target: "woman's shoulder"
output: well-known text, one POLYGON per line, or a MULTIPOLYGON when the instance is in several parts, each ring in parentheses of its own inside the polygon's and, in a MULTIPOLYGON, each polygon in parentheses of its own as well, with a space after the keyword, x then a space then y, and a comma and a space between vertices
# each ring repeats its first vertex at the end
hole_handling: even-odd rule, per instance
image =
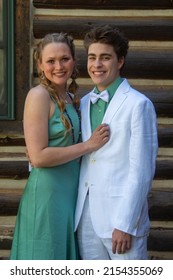
POLYGON ((42 99, 49 99, 49 93, 46 88, 45 89, 42 85, 38 85, 36 86, 31 88, 28 93, 27 95, 27 99, 37 99, 35 100, 42 99))
POLYGON ((29 91, 26 97, 25 103, 25 107, 31 107, 35 108, 36 105, 38 110, 39 107, 45 110, 46 110, 47 107, 49 110, 50 99, 48 91, 42 86, 41 85, 37 85, 39 86, 32 87, 29 91))
POLYGON ((36 86, 31 88, 28 93, 28 94, 32 95, 33 94, 37 94, 35 93, 42 95, 49 95, 49 94, 46 88, 43 86, 39 84, 40 85, 36 85, 36 86))

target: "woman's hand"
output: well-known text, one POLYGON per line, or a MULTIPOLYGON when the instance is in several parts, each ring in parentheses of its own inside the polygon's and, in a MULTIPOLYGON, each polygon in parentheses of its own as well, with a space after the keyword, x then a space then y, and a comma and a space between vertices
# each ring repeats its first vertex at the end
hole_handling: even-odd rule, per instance
POLYGON ((90 152, 91 152, 95 151, 99 149, 108 142, 110 135, 110 130, 108 125, 106 124, 102 124, 96 128, 93 132, 90 138, 86 141, 89 146, 90 152))

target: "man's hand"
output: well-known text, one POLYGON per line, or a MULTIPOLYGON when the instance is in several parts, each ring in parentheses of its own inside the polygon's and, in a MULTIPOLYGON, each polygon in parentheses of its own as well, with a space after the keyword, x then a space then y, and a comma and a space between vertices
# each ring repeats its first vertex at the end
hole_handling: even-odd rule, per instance
POLYGON ((122 254, 124 253, 131 248, 131 246, 132 236, 129 234, 116 229, 115 228, 112 234, 112 251, 115 255, 115 253, 122 254))

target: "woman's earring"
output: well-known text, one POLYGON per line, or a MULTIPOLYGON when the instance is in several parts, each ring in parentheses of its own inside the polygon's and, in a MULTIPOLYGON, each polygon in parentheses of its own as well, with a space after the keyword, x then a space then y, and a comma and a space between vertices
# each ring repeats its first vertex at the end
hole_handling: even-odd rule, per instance
POLYGON ((43 70, 40 77, 42 81, 43 80, 45 79, 45 75, 43 70))

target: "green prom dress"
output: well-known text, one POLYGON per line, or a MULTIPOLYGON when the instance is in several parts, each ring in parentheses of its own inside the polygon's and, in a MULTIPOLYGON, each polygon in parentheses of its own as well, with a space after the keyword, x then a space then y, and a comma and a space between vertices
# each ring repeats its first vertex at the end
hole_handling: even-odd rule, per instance
MULTIPOLYGON (((31 172, 26 185, 21 199, 17 216, 11 252, 10 259, 21 260, 73 260, 78 259, 78 253, 76 239, 74 232, 74 214, 76 202, 78 185, 80 162, 80 158, 67 163, 53 167, 43 168, 32 168, 31 172)), ((66 131, 60 117, 60 111, 57 103, 55 111, 49 122, 49 147, 62 147, 71 145, 79 141, 80 131, 80 124, 79 117, 74 107, 70 104, 66 104, 66 111, 67 117, 73 126, 72 133, 65 133, 66 131)))

